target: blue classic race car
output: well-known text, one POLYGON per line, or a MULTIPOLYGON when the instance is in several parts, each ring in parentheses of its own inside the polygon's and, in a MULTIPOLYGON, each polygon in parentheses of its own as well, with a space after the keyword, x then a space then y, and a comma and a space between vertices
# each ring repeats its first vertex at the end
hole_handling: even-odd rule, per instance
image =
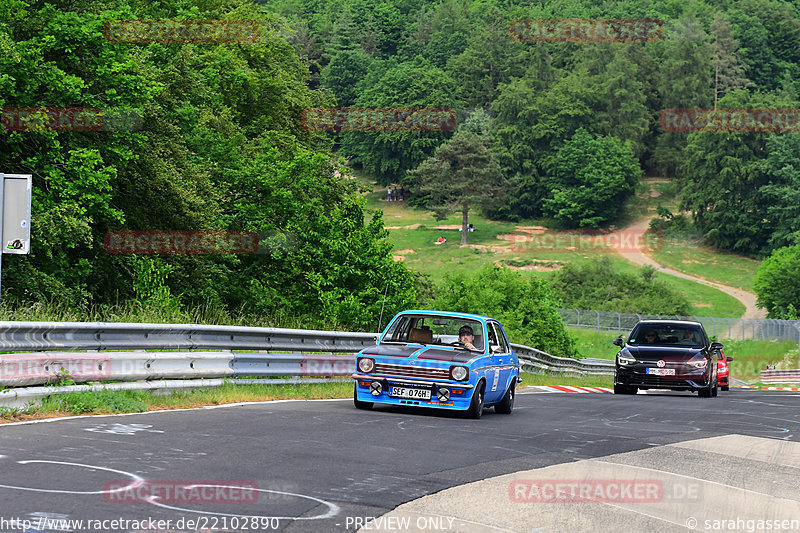
POLYGON ((363 350, 357 355, 354 392, 354 405, 360 409, 370 409, 376 403, 407 406, 418 406, 465 411, 470 418, 480 418, 484 407, 494 406, 497 413, 510 414, 513 408, 515 389, 520 380, 519 362, 499 322, 489 317, 461 313, 421 310, 409 310, 396 315, 374 345, 363 350))

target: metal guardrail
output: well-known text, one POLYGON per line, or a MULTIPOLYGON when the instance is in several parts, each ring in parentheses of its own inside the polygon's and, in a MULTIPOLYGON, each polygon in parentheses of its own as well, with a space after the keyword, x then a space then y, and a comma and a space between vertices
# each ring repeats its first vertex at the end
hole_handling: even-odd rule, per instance
MULTIPOLYGON (((374 344, 377 334, 234 326, 108 323, 0 322, 0 351, 23 352, 0 354, 0 387, 8 388, 0 393, 0 405, 18 405, 22 399, 78 390, 83 387, 153 389, 153 383, 159 383, 158 389, 172 388, 180 382, 183 388, 195 383, 197 387, 217 386, 228 380, 246 377, 274 378, 279 377, 325 378, 348 377, 355 371, 355 353, 374 344), (65 382, 66 379, 75 383, 133 381, 138 383, 93 385, 32 387, 26 392, 22 387, 65 382), (281 350, 290 353, 267 353, 281 350)), ((511 344, 520 357, 522 369, 534 372, 548 371, 576 375, 613 373, 613 363, 600 361, 583 362, 554 356, 540 350, 522 345, 511 344)), ((267 382, 283 383, 287 380, 273 380, 267 382)))
POLYGON ((753 318, 747 319, 669 315, 655 315, 576 309, 557 309, 565 325, 601 330, 614 331, 618 334, 624 334, 630 331, 638 321, 656 319, 679 320, 690 320, 702 323, 708 334, 716 336, 720 339, 790 340, 797 341, 800 337, 800 320, 760 319, 753 318))
POLYGON ((760 373, 760 380, 764 383, 800 383, 800 370, 796 369, 789 370, 762 370, 760 373))
POLYGON ((554 356, 540 350, 519 344, 512 344, 513 349, 519 357, 523 370, 530 371, 536 373, 543 371, 556 372, 572 375, 610 375, 614 373, 615 365, 614 361, 601 361, 595 360, 585 361, 554 356))
POLYGON ((373 343, 377 334, 234 326, 155 324, 141 323, 63 322, 7 322, 0 322, 0 351, 79 350, 165 349, 170 350, 214 349, 227 350, 280 350, 301 351, 356 352, 373 343))

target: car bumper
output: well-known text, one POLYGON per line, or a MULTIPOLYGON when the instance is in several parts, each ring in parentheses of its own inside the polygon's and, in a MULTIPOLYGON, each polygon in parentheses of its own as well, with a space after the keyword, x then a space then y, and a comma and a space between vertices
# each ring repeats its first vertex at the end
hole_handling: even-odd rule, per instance
POLYGON ((615 385, 633 386, 644 389, 685 390, 694 391, 708 387, 710 379, 713 379, 710 373, 706 372, 693 372, 681 374, 677 374, 673 376, 658 376, 650 374, 646 374, 644 369, 626 369, 618 367, 615 374, 615 385))
POLYGON ((423 380, 393 376, 379 376, 366 374, 354 373, 352 376, 356 384, 356 399, 363 402, 369 402, 392 405, 426 407, 453 410, 465 410, 469 408, 472 397, 474 385, 467 382, 423 380), (430 399, 398 397, 389 394, 393 387, 400 387, 409 389, 430 391, 430 399), (446 389, 450 395, 446 401, 441 400, 439 394, 442 389, 446 389), (374 394, 373 382, 380 383, 380 393, 374 394))

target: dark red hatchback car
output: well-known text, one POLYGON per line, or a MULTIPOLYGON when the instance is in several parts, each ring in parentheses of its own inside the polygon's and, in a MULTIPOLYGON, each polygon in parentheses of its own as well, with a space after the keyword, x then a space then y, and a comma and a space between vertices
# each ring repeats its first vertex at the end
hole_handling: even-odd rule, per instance
POLYGON ((635 394, 638 390, 655 389, 677 390, 697 392, 700 397, 716 397, 718 389, 718 356, 723 344, 710 342, 701 323, 688 321, 650 320, 640 322, 634 327, 626 342, 622 338, 614 339, 614 344, 622 348, 616 357, 614 394, 635 394))

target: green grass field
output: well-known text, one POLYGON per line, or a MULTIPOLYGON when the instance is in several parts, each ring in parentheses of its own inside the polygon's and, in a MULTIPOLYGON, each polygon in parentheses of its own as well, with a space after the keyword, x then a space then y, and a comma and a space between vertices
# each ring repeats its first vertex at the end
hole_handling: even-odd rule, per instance
POLYGON ((663 248, 652 253, 652 257, 660 263, 679 271, 710 280, 720 281, 728 285, 752 292, 754 279, 761 261, 719 251, 704 245, 698 241, 680 241, 669 238, 665 240, 663 248))
MULTIPOLYGON (((599 248, 595 251, 571 250, 564 247, 550 248, 514 240, 525 236, 525 232, 516 230, 520 226, 524 228, 541 227, 542 220, 532 220, 516 223, 491 221, 477 214, 470 214, 470 220, 477 230, 468 234, 468 247, 460 247, 460 215, 453 215, 442 221, 436 221, 431 212, 406 206, 405 202, 388 202, 384 200, 386 192, 382 190, 365 194, 369 211, 381 210, 397 257, 402 259, 410 268, 430 275, 437 282, 450 273, 466 273, 473 272, 489 262, 517 269, 531 276, 551 276, 552 272, 567 263, 581 264, 595 261, 601 256, 608 256, 619 271, 636 274, 640 268, 612 251, 599 248), (435 244, 439 236, 446 237, 447 243, 441 245, 435 244), (497 236, 518 234, 505 240, 497 236), (447 226, 453 229, 434 229, 447 226)), ((691 304, 690 313, 697 316, 741 317, 746 309, 737 299, 718 290, 692 281, 657 273, 656 278, 663 281, 686 296, 691 304)), ((653 187, 667 188, 670 183, 654 183, 653 187)), ((641 204, 653 203, 653 198, 646 200, 639 198, 641 204)), ((564 233, 566 239, 578 234, 564 233)))

